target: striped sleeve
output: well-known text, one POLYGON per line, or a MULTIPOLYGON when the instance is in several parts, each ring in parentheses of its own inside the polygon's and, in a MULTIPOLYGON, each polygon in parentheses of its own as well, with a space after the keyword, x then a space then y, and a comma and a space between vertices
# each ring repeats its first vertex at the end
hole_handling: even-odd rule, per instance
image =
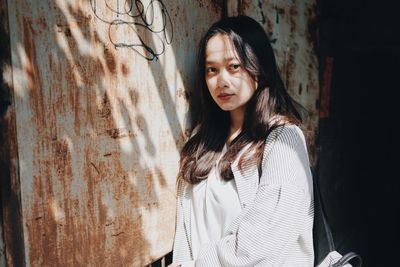
POLYGON ((184 195, 185 186, 183 181, 179 179, 177 187, 177 191, 176 220, 176 225, 174 241, 173 248, 173 263, 179 263, 188 262, 193 260, 191 255, 190 248, 190 243, 184 223, 183 209, 182 204, 182 199, 184 195))
POLYGON ((313 266, 312 234, 309 239, 301 237, 306 233, 311 233, 313 216, 312 201, 312 183, 307 152, 303 135, 297 127, 292 127, 284 127, 269 136, 275 136, 271 142, 267 140, 260 184, 255 199, 251 205, 247 206, 233 223, 227 234, 219 241, 202 246, 195 266, 233 266, 237 267, 270 266, 313 266))

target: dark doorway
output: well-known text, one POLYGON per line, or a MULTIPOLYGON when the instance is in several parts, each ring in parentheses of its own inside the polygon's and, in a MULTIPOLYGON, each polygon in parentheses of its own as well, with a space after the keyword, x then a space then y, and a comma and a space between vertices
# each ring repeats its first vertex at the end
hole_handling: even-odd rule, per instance
POLYGON ((400 164, 400 115, 398 98, 400 70, 400 11, 397 1, 353 1, 320 0, 318 4, 320 13, 320 42, 319 53, 322 79, 325 68, 324 62, 327 57, 333 58, 331 86, 329 97, 329 116, 320 119, 319 134, 319 173, 321 189, 338 251, 344 253, 352 250, 362 255, 365 267, 398 266, 397 254, 400 250, 400 176, 399 168, 400 164))

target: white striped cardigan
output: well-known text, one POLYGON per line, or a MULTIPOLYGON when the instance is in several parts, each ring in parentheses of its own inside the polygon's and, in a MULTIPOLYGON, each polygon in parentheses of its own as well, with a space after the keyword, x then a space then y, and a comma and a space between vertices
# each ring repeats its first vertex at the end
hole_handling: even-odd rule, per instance
MULTIPOLYGON (((238 267, 269 266, 302 267, 312 267, 314 258, 312 233, 313 219, 313 197, 312 178, 309 166, 309 160, 304 136, 300 128, 294 125, 286 125, 274 129, 267 138, 263 158, 261 177, 260 178, 256 164, 240 172, 238 165, 239 155, 231 166, 237 188, 242 209, 241 213, 233 222, 220 241, 203 245, 195 262, 195 266, 203 267, 232 266, 238 267)), ((173 252, 173 263, 179 263, 192 260, 190 219, 191 215, 191 185, 185 182, 178 182, 176 229, 173 252)))

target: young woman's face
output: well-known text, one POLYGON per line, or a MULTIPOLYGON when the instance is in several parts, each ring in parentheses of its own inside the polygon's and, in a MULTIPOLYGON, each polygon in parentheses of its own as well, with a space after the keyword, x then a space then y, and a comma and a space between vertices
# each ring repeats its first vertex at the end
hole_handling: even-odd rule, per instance
POLYGON ((220 108, 225 111, 240 111, 244 112, 246 105, 255 92, 257 85, 256 81, 252 78, 246 70, 241 64, 235 49, 231 41, 227 35, 222 34, 218 34, 209 39, 206 46, 205 53, 205 78, 208 89, 213 99, 220 108))

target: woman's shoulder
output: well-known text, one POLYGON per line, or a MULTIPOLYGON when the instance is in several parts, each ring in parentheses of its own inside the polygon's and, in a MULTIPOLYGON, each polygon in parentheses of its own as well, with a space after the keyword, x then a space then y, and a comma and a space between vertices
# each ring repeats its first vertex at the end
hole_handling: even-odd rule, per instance
POLYGON ((299 126, 297 125, 288 123, 288 124, 281 125, 274 128, 267 137, 266 140, 266 145, 273 144, 277 142, 283 142, 289 145, 291 144, 293 145, 300 142, 301 143, 305 143, 305 138, 303 132, 299 126))
POLYGON ((278 127, 271 132, 266 143, 263 158, 263 172, 269 172, 275 175, 267 175, 263 183, 267 184, 294 185, 297 187, 309 190, 311 174, 309 170, 309 159, 304 134, 299 126, 292 124, 286 124, 278 127))

